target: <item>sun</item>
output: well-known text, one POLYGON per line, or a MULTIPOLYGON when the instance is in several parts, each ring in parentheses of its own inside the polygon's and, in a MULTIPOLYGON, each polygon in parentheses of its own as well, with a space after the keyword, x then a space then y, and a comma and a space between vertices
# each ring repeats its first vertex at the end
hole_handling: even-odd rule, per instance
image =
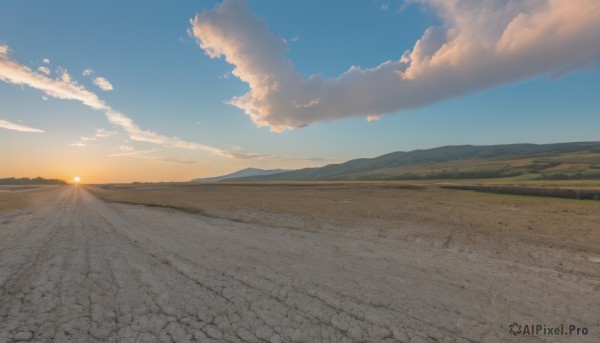
POLYGON ((80 183, 81 180, 79 176, 75 176, 73 179, 74 182, 76 183, 80 183))

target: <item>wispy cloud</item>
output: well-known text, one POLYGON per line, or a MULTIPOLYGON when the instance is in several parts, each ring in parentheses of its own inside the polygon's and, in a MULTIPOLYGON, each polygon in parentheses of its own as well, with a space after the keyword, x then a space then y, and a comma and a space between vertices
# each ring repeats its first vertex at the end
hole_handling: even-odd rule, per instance
POLYGON ((130 152, 135 150, 136 149, 130 146, 121 146, 120 145, 119 150, 125 152, 130 152))
POLYGON ((10 130, 22 132, 39 133, 46 132, 43 130, 25 126, 20 124, 13 123, 5 120, 0 120, 0 128, 2 128, 10 130))
POLYGON ((61 81, 64 83, 70 84, 77 85, 77 84, 72 78, 67 69, 60 67, 58 69, 57 67, 57 72, 61 81))
POLYGON ((59 69, 60 79, 53 79, 43 74, 38 73, 10 58, 8 46, 0 44, 0 80, 12 84, 30 87, 41 91, 48 96, 61 99, 78 101, 92 109, 104 112, 110 123, 125 130, 131 140, 155 144, 167 147, 204 151, 225 157, 234 158, 257 158, 265 155, 246 154, 238 152, 230 152, 226 150, 194 142, 187 141, 174 137, 165 136, 150 130, 143 130, 130 118, 108 105, 94 93, 73 81, 70 75, 66 69, 59 69))
POLYGON ((111 131, 103 129, 96 129, 94 135, 90 137, 88 137, 84 136, 80 137, 79 141, 69 144, 73 146, 84 147, 88 146, 88 142, 95 141, 116 135, 118 133, 115 131, 111 131))
POLYGON ((39 71, 47 75, 51 74, 50 73, 50 69, 48 67, 44 66, 40 66, 39 68, 38 66, 38 71, 39 71))
POLYGON ((46 58, 45 58, 41 61, 45 64, 50 64, 50 60, 46 58))
POLYGON ((132 149, 128 149, 122 150, 123 146, 119 147, 119 152, 114 153, 107 155, 110 157, 132 157, 148 159, 155 159, 155 158, 151 156, 146 156, 149 154, 156 152, 156 150, 154 149, 136 150, 136 149, 132 147, 127 147, 132 149))
POLYGON ((97 77, 93 79, 93 83, 97 86, 102 90, 105 91, 109 91, 113 90, 113 86, 106 78, 102 77, 97 77))
POLYGON ((88 146, 88 142, 95 141, 98 139, 95 137, 79 137, 81 138, 77 141, 73 143, 72 143, 68 145, 80 147, 84 147, 88 146))
POLYGON ((196 164, 198 161, 191 160, 187 160, 176 157, 171 156, 167 157, 159 157, 151 155, 157 152, 153 149, 143 150, 137 150, 133 147, 124 145, 118 148, 119 152, 114 153, 109 155, 109 157, 127 157, 143 159, 147 160, 151 160, 164 163, 177 164, 196 164))
POLYGON ((94 72, 94 70, 87 68, 89 69, 85 69, 82 73, 82 76, 88 76, 93 74, 94 72))
POLYGON ((198 161, 190 160, 185 160, 174 157, 163 157, 165 158, 160 158, 156 159, 157 161, 165 163, 180 164, 196 164, 197 162, 198 161))
POLYGON ((283 38, 271 32, 263 21, 252 13, 245 0, 225 0, 212 10, 198 13, 192 21, 192 32, 201 48, 211 58, 223 58, 235 67, 232 74, 248 84, 250 89, 246 94, 230 99, 229 103, 240 108, 259 126, 268 126, 274 131, 300 127, 316 122, 353 116, 366 116, 371 113, 387 113, 416 107, 468 93, 545 74, 554 76, 587 67, 600 60, 600 0, 540 0, 518 1, 492 0, 478 1, 456 0, 413 0, 439 16, 441 24, 427 29, 411 49, 395 60, 385 61, 371 70, 354 66, 334 79, 323 79, 319 74, 303 77, 285 57, 289 46, 283 38), (321 99, 315 106, 296 106, 300 104, 310 104, 311 99, 321 99))
POLYGON ((116 131, 112 131, 100 128, 101 129, 96 129, 95 137, 103 138, 113 136, 117 134, 117 132, 116 131))

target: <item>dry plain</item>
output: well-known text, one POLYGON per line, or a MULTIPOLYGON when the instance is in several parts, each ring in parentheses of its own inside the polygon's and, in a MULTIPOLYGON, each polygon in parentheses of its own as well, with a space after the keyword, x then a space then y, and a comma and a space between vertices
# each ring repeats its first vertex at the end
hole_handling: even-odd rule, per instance
POLYGON ((600 342, 600 202, 491 194, 394 184, 299 183, 279 184, 116 185, 109 187, 60 186, 35 189, 16 189, 0 192, 0 343, 21 340, 40 342, 172 342, 396 342, 600 342), (587 336, 512 336, 507 329, 512 322, 548 325, 572 324, 588 330, 587 336))

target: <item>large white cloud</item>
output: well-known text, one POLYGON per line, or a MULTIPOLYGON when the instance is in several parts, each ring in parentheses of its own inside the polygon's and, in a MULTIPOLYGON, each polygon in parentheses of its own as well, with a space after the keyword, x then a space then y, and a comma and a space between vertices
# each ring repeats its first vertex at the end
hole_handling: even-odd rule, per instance
MULTIPOLYGON (((66 70, 60 70, 60 79, 53 79, 42 73, 38 73, 10 58, 8 46, 0 44, 0 81, 12 84, 26 86, 42 91, 47 95, 59 99, 76 100, 93 109, 103 111, 111 124, 121 127, 129 136, 131 140, 151 143, 164 146, 193 150, 204 150, 225 157, 246 159, 260 157, 264 155, 246 154, 235 151, 229 151, 214 147, 167 136, 148 130, 143 130, 130 118, 109 106, 94 93, 73 81, 66 70)), ((108 132, 97 132, 104 135, 108 132)))
POLYGON ((258 126, 270 126, 273 131, 304 126, 315 122, 360 115, 376 115, 424 105, 433 102, 471 92, 544 74, 555 76, 588 66, 600 60, 600 0, 413 0, 423 4, 425 8, 434 11, 441 20, 441 25, 427 29, 411 50, 394 60, 386 61, 371 69, 352 67, 336 78, 322 79, 318 74, 303 78, 285 56, 288 46, 284 39, 270 32, 265 23, 251 12, 245 0, 225 0, 212 10, 198 13, 192 21, 193 33, 202 49, 212 58, 224 57, 227 62, 235 66, 232 74, 249 84, 250 90, 246 94, 231 99, 230 103, 244 110, 258 126))

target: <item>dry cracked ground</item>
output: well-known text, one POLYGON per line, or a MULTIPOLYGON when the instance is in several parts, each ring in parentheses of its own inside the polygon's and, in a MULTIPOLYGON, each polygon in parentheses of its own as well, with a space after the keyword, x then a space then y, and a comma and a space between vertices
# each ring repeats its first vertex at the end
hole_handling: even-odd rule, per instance
POLYGON ((26 341, 39 342, 461 342, 600 342, 600 291, 599 264, 564 249, 541 247, 531 241, 504 247, 508 250, 531 249, 539 262, 522 261, 492 252, 467 248, 453 240, 431 241, 408 241, 380 235, 375 231, 307 231, 245 223, 154 207, 107 203, 98 199, 83 187, 59 187, 54 200, 0 214, 0 342, 26 341), (512 322, 548 324, 570 323, 589 329, 586 336, 510 336, 508 326, 512 322))

